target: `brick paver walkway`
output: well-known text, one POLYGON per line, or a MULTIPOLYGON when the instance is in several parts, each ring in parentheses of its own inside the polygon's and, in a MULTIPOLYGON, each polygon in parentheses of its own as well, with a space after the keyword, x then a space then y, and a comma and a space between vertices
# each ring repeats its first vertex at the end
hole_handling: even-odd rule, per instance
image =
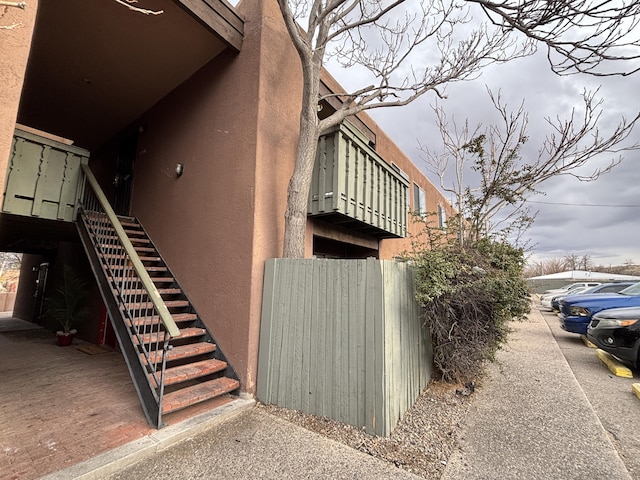
MULTIPOLYGON (((6 332, 0 327, 0 479, 29 480, 57 471, 154 432, 147 424, 123 358, 117 351, 90 355, 77 349, 83 343, 76 340, 70 348, 56 346, 54 335, 41 329, 6 332)), ((228 400, 204 403, 198 408, 172 414, 163 419, 169 424, 178 422, 187 417, 212 408, 228 400)))

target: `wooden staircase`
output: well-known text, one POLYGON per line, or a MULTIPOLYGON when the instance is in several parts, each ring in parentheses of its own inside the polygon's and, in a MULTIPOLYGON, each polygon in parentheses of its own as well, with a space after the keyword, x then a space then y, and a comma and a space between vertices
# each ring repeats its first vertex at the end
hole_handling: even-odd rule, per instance
POLYGON ((132 272, 131 261, 106 214, 81 210, 77 224, 84 247, 89 257, 119 343, 149 422, 158 428, 162 425, 162 415, 223 395, 237 391, 240 385, 238 378, 144 229, 135 218, 118 217, 130 242, 179 330, 179 336, 170 338, 160 316, 155 310, 150 295, 156 294, 146 290, 142 282, 132 272))

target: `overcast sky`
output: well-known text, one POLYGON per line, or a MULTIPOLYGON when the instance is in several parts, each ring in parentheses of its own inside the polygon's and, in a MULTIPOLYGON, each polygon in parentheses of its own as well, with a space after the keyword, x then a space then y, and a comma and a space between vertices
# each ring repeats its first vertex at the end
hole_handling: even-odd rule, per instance
MULTIPOLYGON (((624 153, 625 160, 610 173, 591 183, 581 182, 569 176, 558 177, 543 184, 538 188, 547 194, 531 196, 532 206, 539 212, 536 222, 526 235, 532 250, 532 260, 564 256, 568 254, 589 255, 595 265, 618 265, 630 260, 640 264, 640 250, 637 245, 640 234, 640 224, 637 220, 640 214, 640 150, 624 153)), ((560 77, 550 71, 545 55, 538 55, 487 68, 477 80, 452 84, 446 89, 447 99, 441 102, 447 112, 461 122, 468 118, 471 124, 490 123, 496 117, 486 92, 486 85, 494 91, 500 89, 503 100, 513 109, 517 109, 523 100, 529 115, 529 132, 532 138, 527 147, 531 155, 537 151, 547 129, 545 117, 568 117, 573 106, 579 107, 582 103, 581 93, 586 88, 590 90, 600 87, 599 97, 604 99, 602 123, 603 133, 609 132, 623 116, 632 120, 640 109, 638 89, 640 74, 624 78, 578 76, 560 77)), ((435 123, 435 116, 430 107, 435 101, 434 95, 426 95, 409 106, 370 110, 370 114, 413 161, 438 185, 438 179, 426 172, 423 156, 418 147, 420 142, 436 149, 441 142, 435 123)), ((329 69, 344 84, 351 84, 353 72, 329 69)), ((633 142, 640 140, 640 125, 632 135, 633 142)))

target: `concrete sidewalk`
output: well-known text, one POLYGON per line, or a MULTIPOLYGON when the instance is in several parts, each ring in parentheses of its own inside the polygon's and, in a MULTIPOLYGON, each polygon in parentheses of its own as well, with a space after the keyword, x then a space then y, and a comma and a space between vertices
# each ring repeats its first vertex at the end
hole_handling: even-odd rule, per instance
POLYGON ((231 403, 218 409, 220 422, 213 418, 202 423, 204 417, 192 419, 181 425, 166 427, 155 434, 44 478, 48 480, 82 479, 123 480, 168 480, 197 478, 252 479, 360 479, 417 480, 421 478, 383 461, 295 425, 261 410, 231 403))
POLYGON ((626 468, 573 374, 547 324, 535 305, 527 321, 515 324, 507 346, 497 354, 499 363, 490 366, 468 414, 457 449, 450 458, 442 478, 446 480, 469 479, 563 479, 618 480, 631 478, 626 468))
MULTIPOLYGON (((535 307, 528 320, 515 324, 507 346, 498 354, 499 364, 489 365, 488 374, 475 395, 461 435, 458 448, 450 458, 442 478, 447 480, 474 479, 496 480, 521 478, 534 479, 631 479, 629 474, 574 376, 548 326, 535 307)), ((152 477, 157 480, 179 478, 278 479, 298 478, 319 479, 415 479, 420 478, 382 461, 251 407, 252 400, 226 405, 217 413, 172 426, 88 461, 51 475, 46 479, 146 479, 152 477), (162 456, 153 454, 163 450, 162 456)))

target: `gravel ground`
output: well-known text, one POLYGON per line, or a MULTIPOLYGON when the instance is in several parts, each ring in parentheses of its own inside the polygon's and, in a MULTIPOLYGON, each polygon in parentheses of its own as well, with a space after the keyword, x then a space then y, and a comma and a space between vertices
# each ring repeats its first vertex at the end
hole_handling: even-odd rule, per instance
POLYGON ((388 438, 368 435, 362 429, 334 421, 325 417, 320 417, 270 405, 261 405, 257 406, 272 414, 365 453, 393 464, 410 472, 428 479, 440 479, 448 459, 456 445, 458 436, 470 406, 472 389, 463 386, 433 382, 422 393, 412 408, 406 412, 402 419, 388 438))

